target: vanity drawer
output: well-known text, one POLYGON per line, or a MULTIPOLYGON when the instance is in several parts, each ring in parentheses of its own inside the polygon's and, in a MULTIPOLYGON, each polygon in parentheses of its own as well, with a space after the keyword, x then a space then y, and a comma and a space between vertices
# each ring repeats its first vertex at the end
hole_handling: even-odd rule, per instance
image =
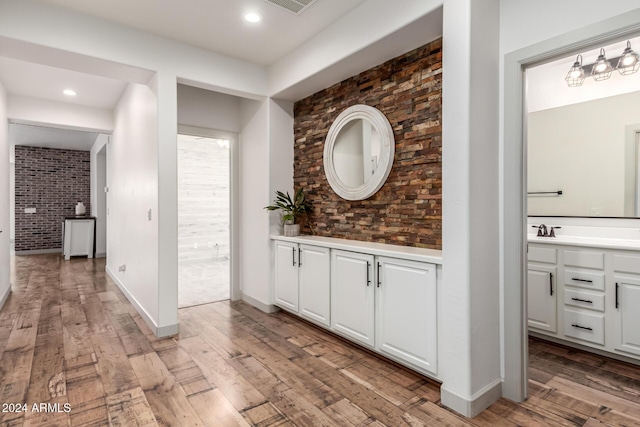
POLYGON ((564 265, 571 266, 598 269, 602 270, 604 267, 604 253, 597 251, 568 250, 567 250, 564 250, 564 265))
POLYGON ((551 248, 536 246, 529 245, 527 257, 529 262, 536 262, 556 264, 557 260, 557 248, 551 248))
POLYGON ((599 344, 604 346, 604 314, 594 314, 575 311, 571 309, 565 308, 564 311, 564 335, 570 337, 599 344))
POLYGON ((564 268, 564 284, 588 289, 604 291, 605 286, 604 273, 578 269, 574 269, 564 268))
POLYGON ((564 301, 565 305, 591 309, 594 310, 604 312, 605 305, 604 304, 604 294, 586 291, 572 290, 565 287, 564 294, 564 301))
POLYGON ((614 254, 613 259, 614 271, 619 272, 633 273, 640 274, 640 256, 634 256, 614 254))

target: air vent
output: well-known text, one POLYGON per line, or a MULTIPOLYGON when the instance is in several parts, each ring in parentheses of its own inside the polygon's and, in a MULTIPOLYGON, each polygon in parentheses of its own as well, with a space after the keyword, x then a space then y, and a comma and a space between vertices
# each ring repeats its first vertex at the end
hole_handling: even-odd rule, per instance
POLYGON ((277 6, 299 15, 310 6, 318 0, 265 0, 266 2, 277 6))

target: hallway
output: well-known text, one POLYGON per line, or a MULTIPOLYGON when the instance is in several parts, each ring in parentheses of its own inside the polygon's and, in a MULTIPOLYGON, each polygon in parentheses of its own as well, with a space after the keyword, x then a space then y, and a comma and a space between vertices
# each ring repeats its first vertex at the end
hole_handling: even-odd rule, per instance
POLYGON ((532 425, 599 426, 640 425, 640 368, 532 339, 530 400, 520 405, 502 399, 473 420, 466 420, 439 406, 440 386, 282 313, 267 315, 243 303, 219 302, 180 310, 180 336, 157 340, 119 290, 104 274, 104 260, 75 259, 65 262, 57 255, 14 257, 14 291, 0 314, 0 402, 5 403, 27 402, 27 408, 0 413, 1 425, 120 425, 313 426, 452 425, 501 426, 532 425), (49 403, 48 413, 33 411, 33 404, 49 403))

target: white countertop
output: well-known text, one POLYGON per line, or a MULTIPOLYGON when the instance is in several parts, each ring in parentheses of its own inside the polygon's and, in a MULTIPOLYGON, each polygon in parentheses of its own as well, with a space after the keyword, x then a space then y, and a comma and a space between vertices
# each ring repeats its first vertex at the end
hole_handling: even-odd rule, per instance
POLYGON ((552 244, 573 246, 594 247, 602 248, 628 250, 640 250, 640 240, 636 239, 624 239, 593 237, 571 236, 539 237, 536 235, 528 234, 528 243, 535 243, 552 244))
POLYGON ((306 244, 354 252, 364 252, 378 256, 385 256, 435 264, 442 264, 442 251, 438 250, 386 244, 381 243, 367 242, 336 238, 308 235, 304 235, 293 237, 289 237, 281 235, 271 235, 271 240, 276 240, 302 244, 306 244))

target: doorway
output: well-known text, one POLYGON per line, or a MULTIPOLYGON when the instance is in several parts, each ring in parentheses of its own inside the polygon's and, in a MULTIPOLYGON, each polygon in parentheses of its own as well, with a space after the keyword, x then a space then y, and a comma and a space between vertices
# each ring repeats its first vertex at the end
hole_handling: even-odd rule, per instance
POLYGON ((624 17, 611 18, 606 24, 599 23, 513 52, 504 56, 504 135, 501 145, 502 169, 502 208, 503 214, 502 255, 504 294, 504 371, 503 396, 520 402, 527 397, 527 369, 528 365, 526 276, 527 270, 527 170, 526 117, 524 113, 526 86, 524 72, 529 67, 582 51, 634 37, 640 29, 637 23, 630 25, 624 17))
POLYGON ((187 132, 183 129, 178 135, 177 151, 178 171, 178 306, 181 308, 230 299, 231 295, 231 149, 234 140, 228 135, 194 131, 187 132))

